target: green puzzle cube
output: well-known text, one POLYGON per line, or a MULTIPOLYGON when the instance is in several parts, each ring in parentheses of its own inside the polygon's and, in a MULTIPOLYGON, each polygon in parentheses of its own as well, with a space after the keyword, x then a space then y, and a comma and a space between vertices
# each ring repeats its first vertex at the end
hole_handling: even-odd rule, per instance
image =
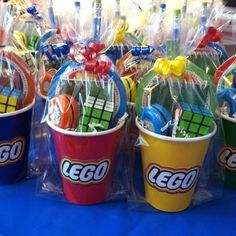
POLYGON ((178 127, 176 133, 176 137, 196 137, 203 136, 208 134, 213 123, 213 115, 209 110, 208 108, 201 106, 184 103, 180 103, 177 114, 178 114, 178 117, 176 117, 178 120, 178 127))
POLYGON ((114 110, 114 105, 113 101, 109 100, 105 93, 103 89, 96 86, 97 88, 93 90, 90 91, 90 95, 87 98, 83 106, 82 113, 77 130, 80 132, 93 132, 94 130, 99 131, 104 131, 109 129, 111 123, 114 110))

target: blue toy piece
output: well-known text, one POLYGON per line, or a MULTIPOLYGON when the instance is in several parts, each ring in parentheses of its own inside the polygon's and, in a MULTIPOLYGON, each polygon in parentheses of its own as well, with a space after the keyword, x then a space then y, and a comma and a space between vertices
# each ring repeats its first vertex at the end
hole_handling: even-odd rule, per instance
POLYGON ((65 40, 64 39, 63 44, 59 45, 58 46, 59 49, 64 56, 69 54, 70 52, 70 50, 73 44, 71 41, 65 40))
POLYGON ((226 89, 222 89, 217 92, 217 94, 218 98, 219 98, 227 102, 229 106, 230 110, 229 115, 232 117, 236 115, 236 88, 228 88, 226 89))
POLYGON ((51 44, 52 55, 53 54, 55 54, 59 59, 62 55, 61 51, 57 44, 51 44))
POLYGON ((40 49, 40 51, 41 53, 46 55, 48 60, 51 61, 55 61, 57 59, 68 56, 72 43, 68 41, 64 41, 63 43, 53 44, 49 45, 42 43, 40 49))
POLYGON ((51 55, 51 53, 49 51, 49 46, 47 45, 43 45, 41 48, 41 53, 46 55, 48 60, 51 61, 55 61, 56 59, 56 55, 51 55))
POLYGON ((26 9, 28 13, 32 15, 36 15, 39 14, 39 13, 36 8, 35 6, 31 6, 26 9))
POLYGON ((159 104, 154 104, 149 107, 144 107, 140 117, 141 120, 145 122, 145 124, 150 127, 147 127, 147 128, 157 134, 168 136, 170 136, 172 132, 172 127, 167 123, 170 123, 172 119, 172 117, 169 111, 166 110, 166 108, 159 104))
POLYGON ((39 13, 38 10, 37 10, 35 5, 28 7, 26 10, 28 13, 37 19, 42 19, 42 17, 39 13))
POLYGON ((142 56, 149 55, 155 50, 152 46, 151 46, 135 46, 131 48, 131 54, 134 56, 139 56, 144 55, 142 56))

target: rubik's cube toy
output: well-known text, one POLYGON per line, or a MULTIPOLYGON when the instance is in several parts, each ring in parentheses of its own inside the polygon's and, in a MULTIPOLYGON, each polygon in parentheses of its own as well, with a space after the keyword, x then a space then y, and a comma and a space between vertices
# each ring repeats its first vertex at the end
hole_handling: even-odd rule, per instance
POLYGON ((35 35, 32 35, 30 39, 26 42, 28 42, 27 48, 30 50, 34 51, 37 43, 39 39, 39 36, 35 35))
POLYGON ((6 87, 0 86, 0 114, 2 113, 6 113, 13 112, 19 109, 20 105, 20 101, 21 93, 20 91, 15 89, 11 89, 8 87, 6 87))
POLYGON ((102 88, 100 88, 95 85, 96 87, 93 91, 91 88, 90 94, 83 105, 82 114, 80 118, 79 125, 77 129, 80 132, 85 132, 104 131, 109 129, 111 124, 114 110, 114 104, 113 99, 109 99, 107 95, 102 88))
POLYGON ((213 123, 213 115, 207 107, 190 104, 182 102, 176 110, 175 115, 175 121, 179 121, 177 123, 177 127, 174 132, 173 136, 178 137, 190 137, 190 138, 202 136, 207 135, 209 132, 213 123))
POLYGON ((36 67, 32 54, 30 52, 22 51, 20 52, 19 53, 19 54, 29 67, 30 70, 32 74, 34 74, 36 70, 35 69, 35 65, 36 67))

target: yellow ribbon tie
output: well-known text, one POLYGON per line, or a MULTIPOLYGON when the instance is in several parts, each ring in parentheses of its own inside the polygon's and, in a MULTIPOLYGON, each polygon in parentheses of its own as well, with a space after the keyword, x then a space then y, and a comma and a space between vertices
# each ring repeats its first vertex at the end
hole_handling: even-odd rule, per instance
POLYGON ((119 44, 120 44, 124 43, 125 39, 125 35, 127 30, 128 30, 129 26, 127 22, 125 21, 124 20, 123 24, 118 30, 115 37, 114 43, 119 44))
POLYGON ((171 73, 176 76, 180 76, 184 73, 187 63, 187 59, 183 56, 178 56, 173 60, 169 60, 165 58, 158 58, 155 63, 153 69, 157 74, 163 75, 165 76, 171 73))

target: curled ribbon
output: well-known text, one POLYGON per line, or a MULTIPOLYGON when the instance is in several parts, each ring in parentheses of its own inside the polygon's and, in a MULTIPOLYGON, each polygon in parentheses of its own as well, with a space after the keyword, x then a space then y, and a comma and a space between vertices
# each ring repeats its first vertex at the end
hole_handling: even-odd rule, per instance
POLYGON ((31 6, 26 9, 29 14, 30 14, 37 19, 42 19, 42 17, 39 13, 38 10, 37 10, 35 5, 31 6))
POLYGON ((206 47, 209 42, 219 42, 223 37, 223 33, 218 30, 217 29, 213 27, 209 27, 209 28, 206 35, 205 35, 200 43, 197 48, 197 49, 204 48, 206 47))
POLYGON ((88 45, 83 45, 80 50, 81 53, 85 59, 89 61, 89 60, 93 60, 97 58, 100 52, 104 49, 105 49, 105 44, 91 43, 88 45))
MULTIPOLYGON (((99 60, 99 56, 102 50, 105 49, 105 44, 91 43, 87 45, 83 45, 80 49, 80 52, 83 57, 83 59, 81 59, 85 61, 85 71, 90 72, 96 74, 104 75, 108 74, 109 71, 112 65, 112 62, 108 60, 108 61, 99 60)), ((75 53, 74 53, 72 49, 70 56, 72 59, 72 60, 76 61, 75 53)))
POLYGON ((186 58, 182 56, 178 56, 173 60, 169 60, 166 58, 158 58, 155 63, 153 69, 157 74, 163 75, 165 76, 171 73, 175 75, 176 76, 181 76, 183 73, 187 64, 187 60, 186 58))
POLYGON ((119 28, 116 34, 114 42, 116 44, 123 44, 125 40, 126 31, 128 30, 129 26, 125 19, 120 19, 123 20, 122 26, 119 28))
POLYGON ((154 48, 150 46, 135 46, 131 48, 131 54, 134 56, 148 55, 152 53, 154 50, 154 48))
POLYGON ((87 61, 86 65, 85 66, 85 71, 86 71, 96 74, 105 75, 109 73, 107 72, 109 72, 112 65, 112 62, 110 61, 100 61, 94 60, 92 61, 87 61))
POLYGON ((41 53, 46 55, 49 61, 54 61, 58 58, 63 58, 63 57, 68 55, 70 51, 72 44, 70 41, 64 41, 63 43, 55 44, 45 45, 47 44, 42 44, 40 48, 41 53))

